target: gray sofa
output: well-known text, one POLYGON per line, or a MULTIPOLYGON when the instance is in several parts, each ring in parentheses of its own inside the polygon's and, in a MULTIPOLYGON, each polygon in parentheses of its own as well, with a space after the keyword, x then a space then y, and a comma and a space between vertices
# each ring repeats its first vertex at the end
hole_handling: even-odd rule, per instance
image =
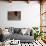
POLYGON ((8 37, 12 40, 13 39, 18 40, 20 40, 21 43, 28 43, 33 42, 34 39, 33 36, 25 35, 23 35, 15 33, 15 34, 12 35, 12 34, 8 37))
POLYGON ((32 35, 32 30, 30 33, 31 35, 28 35, 27 33, 23 35, 21 32, 21 29, 23 28, 15 28, 11 27, 10 29, 9 27, 9 32, 12 33, 8 36, 5 36, 4 40, 5 39, 9 39, 10 37, 10 40, 16 39, 14 40, 20 40, 21 43, 28 43, 33 42, 34 38, 32 35))

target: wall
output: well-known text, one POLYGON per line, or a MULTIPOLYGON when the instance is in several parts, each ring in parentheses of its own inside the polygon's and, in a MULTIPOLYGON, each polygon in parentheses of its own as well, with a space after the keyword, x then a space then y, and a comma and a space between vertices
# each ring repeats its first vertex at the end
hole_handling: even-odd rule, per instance
POLYGON ((40 26, 40 5, 36 0, 35 2, 31 1, 28 5, 27 3, 23 1, 24 2, 18 1, 20 2, 15 1, 17 2, 13 1, 12 3, 4 2, 6 1, 2 2, 4 1, 0 1, 0 27, 18 27, 22 28, 27 27, 25 28, 35 26, 40 26), (8 14, 8 11, 21 11, 21 20, 19 21, 14 20, 16 21, 8 21, 7 16, 8 16, 7 12, 8 14))

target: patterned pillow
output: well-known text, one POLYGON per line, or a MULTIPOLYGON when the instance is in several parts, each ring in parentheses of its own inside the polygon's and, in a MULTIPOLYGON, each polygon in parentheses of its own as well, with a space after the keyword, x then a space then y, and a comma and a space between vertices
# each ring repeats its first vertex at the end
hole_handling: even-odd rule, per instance
POLYGON ((8 32, 11 32, 9 33, 14 34, 14 27, 9 27, 8 32))

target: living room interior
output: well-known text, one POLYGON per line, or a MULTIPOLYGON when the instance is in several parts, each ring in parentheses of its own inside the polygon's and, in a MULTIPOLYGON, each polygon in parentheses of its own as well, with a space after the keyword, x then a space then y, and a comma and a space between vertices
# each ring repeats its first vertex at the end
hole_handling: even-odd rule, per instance
POLYGON ((14 0, 0 0, 0 46, 46 46, 46 0, 40 0, 42 1, 36 0, 16 0, 18 1, 14 0))

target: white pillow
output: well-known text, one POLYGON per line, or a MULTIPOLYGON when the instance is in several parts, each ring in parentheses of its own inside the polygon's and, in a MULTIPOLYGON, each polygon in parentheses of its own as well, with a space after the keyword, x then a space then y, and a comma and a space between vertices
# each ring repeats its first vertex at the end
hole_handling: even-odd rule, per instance
POLYGON ((8 29, 4 29, 3 32, 4 35, 9 35, 10 33, 9 34, 8 29))
POLYGON ((24 35, 27 31, 27 28, 23 29, 21 29, 21 33, 24 35))

